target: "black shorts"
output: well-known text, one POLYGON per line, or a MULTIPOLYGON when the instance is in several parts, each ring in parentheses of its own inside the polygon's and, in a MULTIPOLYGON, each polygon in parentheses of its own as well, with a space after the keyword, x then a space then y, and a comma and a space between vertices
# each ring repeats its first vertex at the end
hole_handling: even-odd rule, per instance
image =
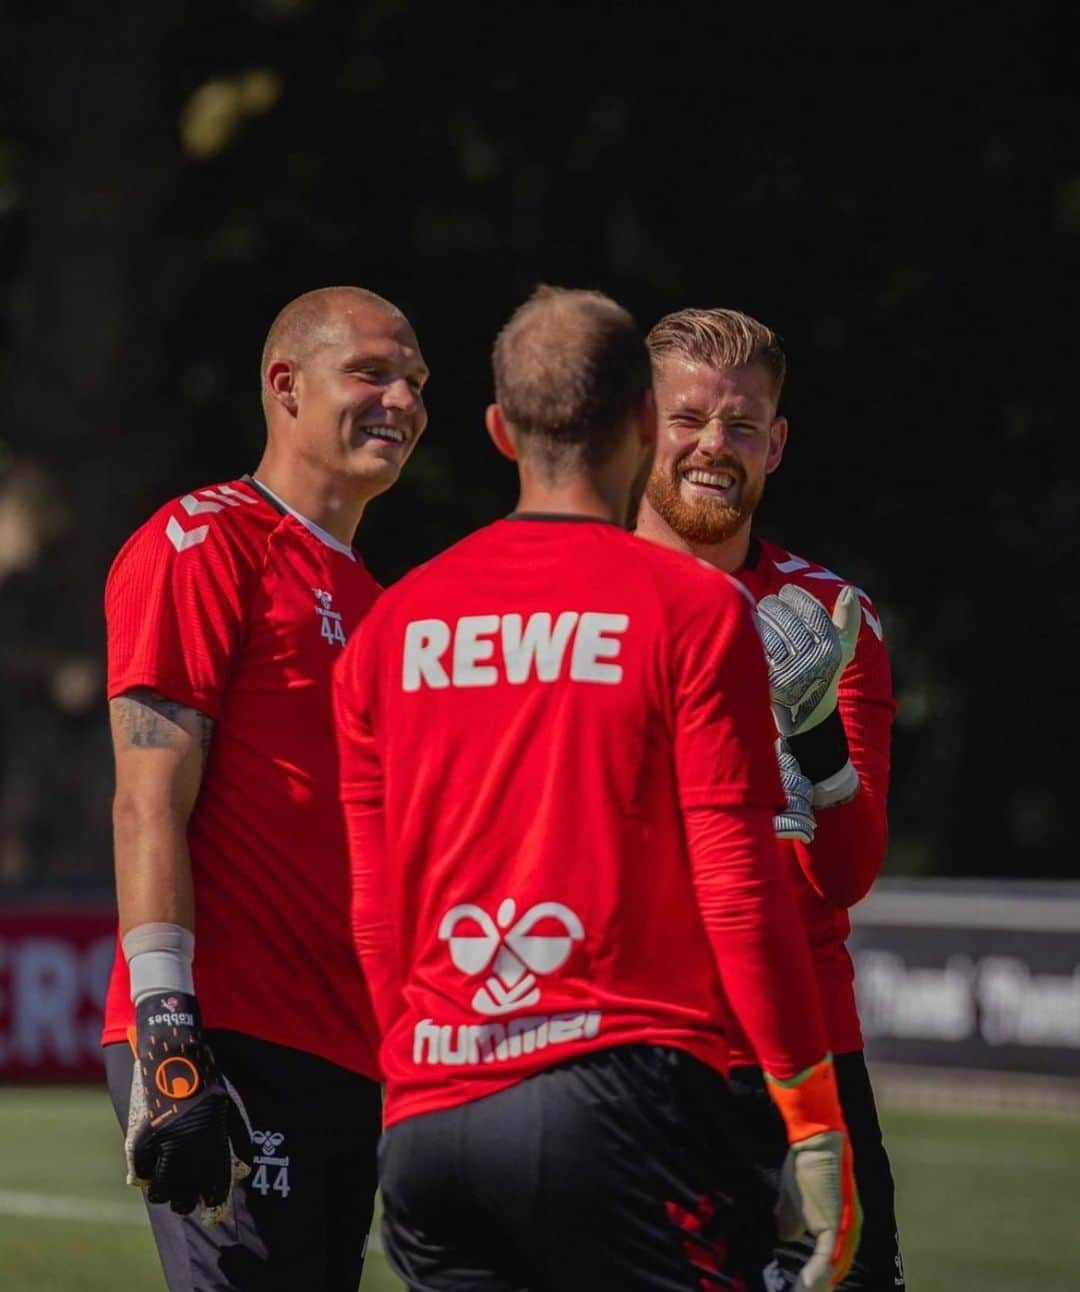
MULTIPOLYGON (((905 1285, 894 1207, 894 1183, 878 1119, 873 1093, 862 1051, 833 1056, 839 1093, 852 1144, 856 1180, 864 1215, 861 1241, 852 1268, 840 1287, 847 1292, 903 1292, 905 1285)), ((761 1070, 754 1067, 732 1068, 729 1079, 739 1118, 739 1131, 756 1162, 775 1180, 788 1150, 784 1124, 766 1089, 761 1070)), ((771 1292, 784 1292, 793 1287, 799 1269, 810 1253, 806 1242, 779 1246, 775 1258, 756 1287, 771 1292)))
POLYGON ((731 1102, 723 1077, 683 1052, 648 1046, 629 1046, 603 1051, 554 1067, 482 1100, 400 1121, 384 1134, 380 1148, 384 1251, 412 1292, 634 1292, 639 1289, 704 1292, 746 1288, 742 1273, 759 1269, 774 1245, 773 1190, 734 1146, 728 1123, 731 1102))
MULTIPOLYGON (((234 1189, 232 1213, 222 1224, 207 1229, 192 1216, 180 1217, 166 1204, 147 1205, 168 1288, 175 1292, 356 1292, 361 1277, 376 1188, 376 1150, 381 1124, 381 1094, 378 1084, 315 1056, 233 1032, 209 1030, 205 1033, 219 1066, 241 1095, 253 1127, 255 1156, 252 1175, 234 1189)), ((108 1086, 120 1125, 126 1129, 133 1059, 126 1043, 104 1046, 108 1086)))

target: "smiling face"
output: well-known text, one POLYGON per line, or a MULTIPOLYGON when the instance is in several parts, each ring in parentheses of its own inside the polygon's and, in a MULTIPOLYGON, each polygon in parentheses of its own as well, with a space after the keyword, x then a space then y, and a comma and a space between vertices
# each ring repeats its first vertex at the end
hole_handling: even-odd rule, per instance
POLYGON ((412 328, 402 315, 380 305, 346 296, 333 303, 299 358, 273 360, 265 372, 268 385, 292 415, 291 450, 319 471, 346 481, 370 497, 392 486, 426 426, 427 416, 422 393, 429 375, 412 328))
POLYGON ((762 495, 766 476, 780 464, 787 433, 786 419, 777 416, 777 399, 773 379, 764 364, 755 362, 731 368, 717 368, 670 354, 658 364, 653 374, 658 416, 658 435, 654 465, 644 494, 652 508, 687 544, 715 545, 724 542, 748 525, 762 495))

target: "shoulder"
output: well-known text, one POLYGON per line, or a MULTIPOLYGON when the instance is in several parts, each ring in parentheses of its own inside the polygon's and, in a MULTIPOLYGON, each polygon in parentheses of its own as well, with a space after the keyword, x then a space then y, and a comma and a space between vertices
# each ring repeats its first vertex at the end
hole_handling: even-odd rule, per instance
POLYGON ((235 576, 262 563, 268 537, 282 520, 277 510, 242 479, 198 488, 166 502, 128 538, 115 558, 109 580, 128 569, 142 566, 193 573, 201 569, 226 570, 235 576))
POLYGON ((862 611, 863 621, 880 642, 883 638, 881 618, 871 597, 866 591, 842 575, 825 566, 765 540, 759 540, 761 550, 759 559, 766 568, 762 572, 767 592, 775 591, 785 584, 793 583, 804 588, 815 596, 831 612, 841 588, 851 585, 858 596, 862 611))
POLYGON ((678 635, 680 629, 699 630, 709 633, 716 632, 721 625, 728 624, 742 612, 753 610, 754 599, 737 580, 698 557, 664 547, 634 535, 627 535, 628 541, 632 543, 640 580, 649 584, 654 598, 666 623, 678 635))

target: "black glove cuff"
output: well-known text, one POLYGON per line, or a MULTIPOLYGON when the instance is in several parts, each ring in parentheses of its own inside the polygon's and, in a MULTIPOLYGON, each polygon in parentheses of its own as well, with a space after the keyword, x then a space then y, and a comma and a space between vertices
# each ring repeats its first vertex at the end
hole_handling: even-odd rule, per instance
POLYGON ((838 709, 834 710, 826 719, 807 732, 787 737, 784 742, 796 759, 804 775, 814 784, 824 781, 844 768, 850 758, 847 738, 838 709))
POLYGON ((176 1112, 184 1102, 202 1093, 215 1076, 212 1057, 202 1038, 200 1014, 197 999, 192 995, 180 992, 162 992, 144 997, 136 1007, 137 1059, 141 1071, 151 1123, 155 1123, 169 1108, 176 1112))

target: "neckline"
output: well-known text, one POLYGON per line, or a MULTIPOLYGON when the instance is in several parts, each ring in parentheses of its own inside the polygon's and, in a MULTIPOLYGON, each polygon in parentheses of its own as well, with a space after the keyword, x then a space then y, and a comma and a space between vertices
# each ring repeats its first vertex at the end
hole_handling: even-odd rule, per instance
POLYGON ((554 522, 589 523, 608 525, 621 529, 617 522, 605 518, 577 513, 539 512, 516 511, 509 514, 504 518, 508 521, 531 521, 554 522))
POLYGON ((265 484, 255 479, 253 475, 247 474, 242 479, 249 484, 268 502, 283 514, 290 515, 315 537, 326 546, 346 556, 355 563, 357 556, 352 547, 342 543, 327 531, 291 506, 265 484))

